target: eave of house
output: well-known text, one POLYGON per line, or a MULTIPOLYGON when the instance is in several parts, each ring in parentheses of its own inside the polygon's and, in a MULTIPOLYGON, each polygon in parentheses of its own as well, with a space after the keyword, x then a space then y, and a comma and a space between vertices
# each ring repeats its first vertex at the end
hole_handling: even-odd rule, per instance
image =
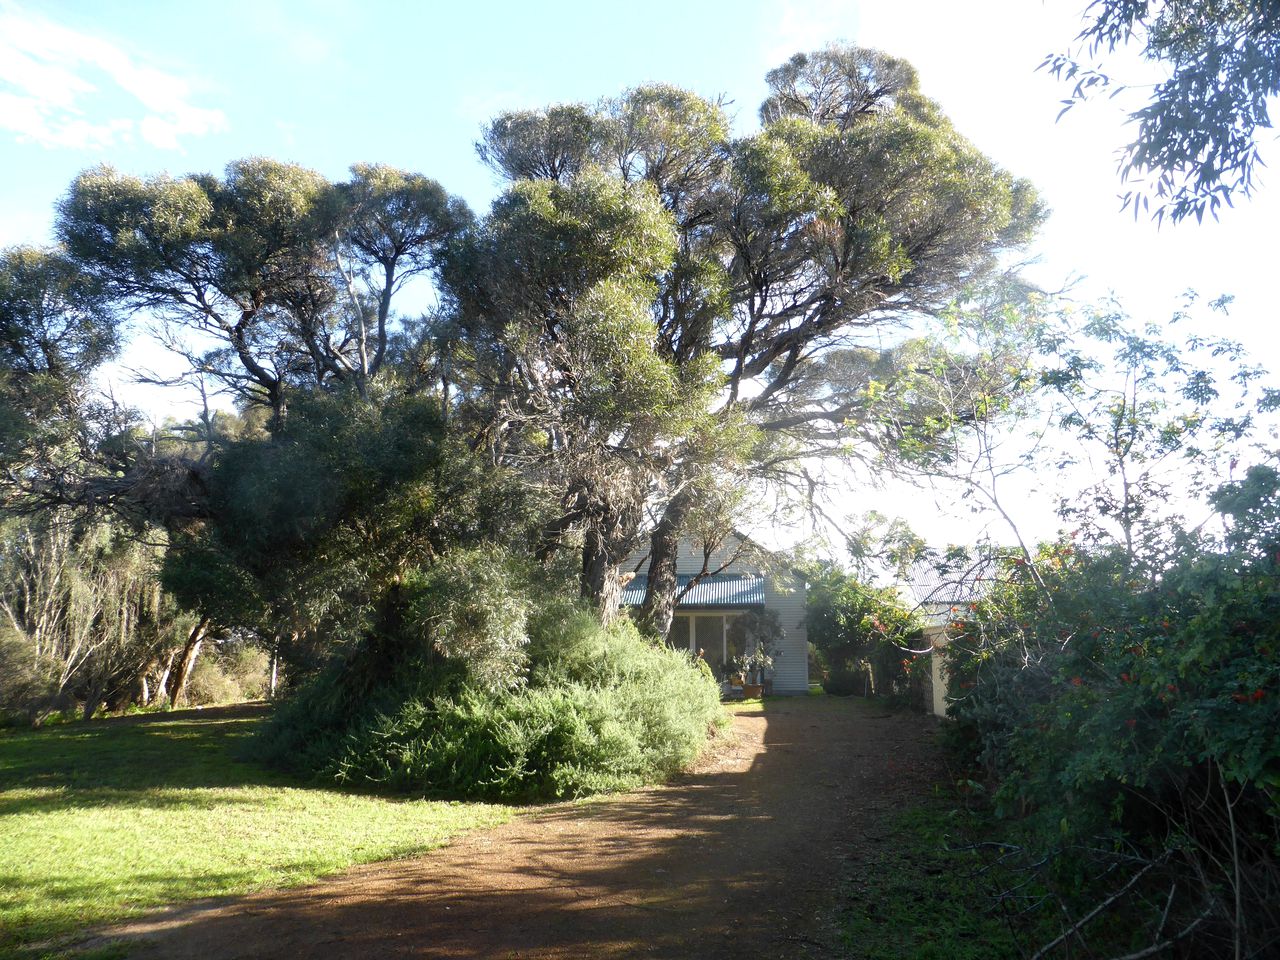
MULTIPOLYGON (((702 609, 755 608, 765 607, 765 579, 759 576, 744 574, 719 574, 704 577, 685 593, 678 602, 677 609, 682 610, 702 609)), ((623 605, 638 606, 643 602, 647 586, 647 575, 640 574, 634 577, 623 589, 622 598, 623 605)), ((678 575, 677 580, 678 589, 683 591, 694 578, 690 575, 678 575)))

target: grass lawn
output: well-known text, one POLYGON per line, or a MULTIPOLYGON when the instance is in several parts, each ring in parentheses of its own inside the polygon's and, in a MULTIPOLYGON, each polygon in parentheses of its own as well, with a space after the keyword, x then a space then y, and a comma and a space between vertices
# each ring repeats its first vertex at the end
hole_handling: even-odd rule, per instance
MULTIPOLYGON (((989 857, 980 856, 971 843, 992 830, 992 822, 985 813, 964 810, 942 796, 913 806, 886 820, 884 835, 876 838, 878 852, 851 865, 842 890, 839 920, 847 956, 866 960, 1017 960, 1029 954, 1028 945, 1052 939, 1053 929, 1035 930, 1026 919, 1019 923, 1021 938, 1016 937, 992 894, 1027 879, 1013 875, 989 857)), ((1023 894, 1039 893, 1038 888, 1023 887, 1023 894)))
POLYGON ((243 759, 245 742, 262 722, 262 713, 242 709, 73 724, 36 731, 0 731, 0 957, 32 955, 24 947, 179 901, 305 883, 346 866, 428 850, 464 831, 509 820, 513 809, 495 805, 390 799, 300 783, 243 759))

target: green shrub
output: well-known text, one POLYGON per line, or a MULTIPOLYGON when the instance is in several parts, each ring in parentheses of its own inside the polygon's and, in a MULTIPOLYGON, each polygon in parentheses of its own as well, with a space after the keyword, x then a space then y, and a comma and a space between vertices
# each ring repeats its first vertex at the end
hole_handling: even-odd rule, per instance
POLYGON ((909 683, 906 668, 909 646, 918 646, 922 627, 918 617, 903 601, 895 589, 870 587, 837 570, 828 568, 813 571, 807 598, 806 625, 826 692, 839 695, 886 696, 908 693, 909 683))
POLYGON ((694 759, 703 746, 710 727, 722 720, 717 687, 682 653, 652 643, 625 620, 604 629, 587 610, 566 601, 552 600, 533 610, 528 618, 526 683, 494 687, 472 681, 457 662, 420 658, 356 703, 345 694, 341 668, 332 669, 280 710, 263 746, 271 756, 328 778, 414 794, 521 800, 564 798, 628 788, 668 776, 694 759))
POLYGON ((0 624, 0 724, 29 723, 41 710, 54 705, 55 686, 39 669, 34 645, 5 625, 0 624))
POLYGON ((1235 947, 1273 943, 1280 932, 1280 545, 1275 522, 1280 515, 1280 477, 1252 473, 1247 481, 1227 487, 1216 499, 1231 533, 1223 544, 1188 534, 1176 537, 1158 565, 1142 566, 1121 549, 1077 551, 1068 542, 1044 548, 1034 560, 1036 578, 1022 562, 1010 560, 1004 585, 952 625, 951 692, 957 737, 992 776, 997 811, 1014 823, 1032 858, 1043 863, 1064 904, 1085 914, 1120 882, 1100 886, 1082 879, 1106 875, 1135 877, 1135 892, 1124 901, 1116 947, 1131 950, 1151 942, 1152 930, 1185 931, 1190 956, 1232 956, 1235 947))
POLYGON ((450 551, 426 571, 415 576, 406 589, 409 630, 430 642, 441 656, 466 663, 473 684, 493 692, 522 684, 526 665, 527 621, 531 604, 528 597, 530 572, 508 552, 492 545, 450 551))
POLYGON ((264 698, 267 694, 269 663, 269 656, 260 649, 240 642, 225 648, 216 648, 198 659, 187 682, 183 696, 184 702, 189 705, 208 705, 237 703, 264 698))

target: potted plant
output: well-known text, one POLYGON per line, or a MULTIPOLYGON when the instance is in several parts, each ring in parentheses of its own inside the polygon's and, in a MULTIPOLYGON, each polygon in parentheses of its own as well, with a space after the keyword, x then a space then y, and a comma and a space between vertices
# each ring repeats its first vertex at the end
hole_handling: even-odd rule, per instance
POLYGON ((774 658, 769 648, 764 642, 760 642, 748 653, 735 658, 734 663, 744 677, 743 696, 747 698, 755 698, 764 695, 766 681, 765 674, 773 666, 774 658))
POLYGON ((768 610, 755 610, 734 619, 730 627, 730 636, 746 653, 734 658, 733 663, 745 680, 743 691, 744 697, 756 697, 771 693, 772 679, 768 674, 772 670, 776 657, 782 655, 777 643, 785 637, 776 612, 768 610))

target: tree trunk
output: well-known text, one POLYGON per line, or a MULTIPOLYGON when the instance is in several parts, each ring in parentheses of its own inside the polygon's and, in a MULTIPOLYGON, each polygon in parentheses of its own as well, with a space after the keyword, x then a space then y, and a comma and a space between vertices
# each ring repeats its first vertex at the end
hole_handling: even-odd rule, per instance
POLYGON ((159 676, 156 682, 153 701, 154 703, 167 698, 168 694, 168 681, 171 674, 172 666, 178 651, 177 649, 169 651, 159 676))
POLYGON ((618 566, 611 557, 604 539, 596 529, 588 528, 584 536, 582 573, 580 583, 581 595, 593 603, 603 624, 607 624, 616 618, 621 599, 621 587, 618 566))
POLYGON ((170 707, 175 707, 184 690, 201 648, 209 623, 209 618, 202 618, 192 630, 180 655, 177 659, 177 666, 173 676, 173 680, 170 696, 170 707))
POLYGON ((275 700, 277 693, 278 677, 279 655, 279 644, 278 641, 272 646, 270 657, 270 668, 268 696, 270 700, 275 700))
POLYGON ((648 578, 645 596, 640 611, 640 621, 658 635, 665 638, 670 634, 673 623, 678 590, 677 565, 681 529, 692 505, 692 497, 683 491, 669 502, 651 537, 648 578))
POLYGON ((100 680, 93 680, 90 685, 83 706, 82 715, 82 719, 86 721, 91 720, 96 713, 102 702, 103 684, 100 680))
POLYGON ((152 691, 150 678, 155 675, 160 667, 160 656, 153 656, 139 670, 136 675, 134 684, 135 692, 135 701, 142 707, 148 706, 152 701, 152 691))
POLYGON ((621 603, 622 587, 620 564, 635 547, 643 513, 641 502, 613 502, 598 500, 584 512, 585 525, 582 552, 581 595, 592 601, 603 623, 608 624, 617 617, 621 603))

